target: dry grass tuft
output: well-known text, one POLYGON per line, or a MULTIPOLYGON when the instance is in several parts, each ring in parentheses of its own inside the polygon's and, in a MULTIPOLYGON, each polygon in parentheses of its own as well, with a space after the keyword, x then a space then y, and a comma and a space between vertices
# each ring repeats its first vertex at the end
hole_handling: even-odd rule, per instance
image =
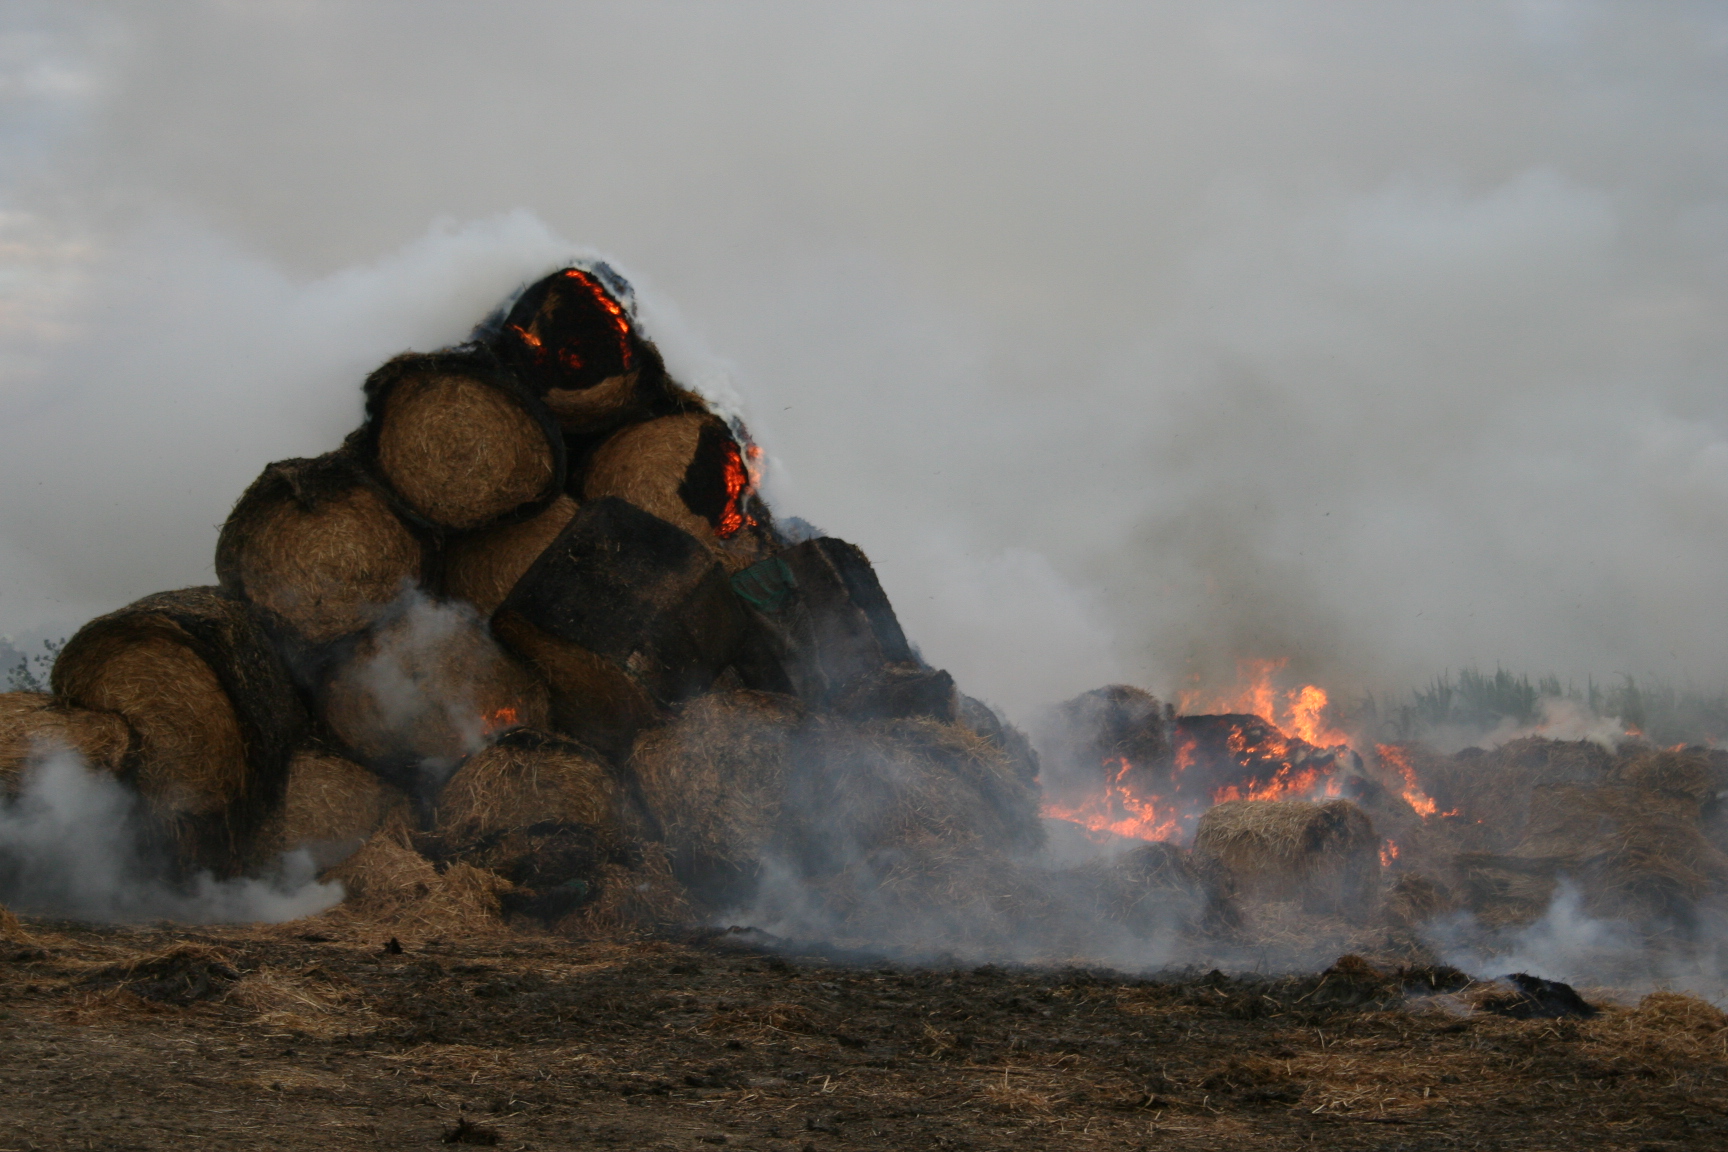
POLYGON ((244 975, 226 990, 224 1002, 254 1014, 251 1023, 319 1035, 351 1031, 355 1023, 353 1016, 359 1008, 359 992, 351 980, 329 973, 315 963, 292 972, 266 965, 244 975))
POLYGON ((441 872, 432 862, 402 842, 401 833, 384 832, 374 836, 364 847, 328 873, 326 878, 342 881, 350 896, 337 911, 341 915, 408 932, 428 935, 449 932, 464 932, 482 936, 503 930, 501 896, 513 887, 496 874, 459 862, 441 872))

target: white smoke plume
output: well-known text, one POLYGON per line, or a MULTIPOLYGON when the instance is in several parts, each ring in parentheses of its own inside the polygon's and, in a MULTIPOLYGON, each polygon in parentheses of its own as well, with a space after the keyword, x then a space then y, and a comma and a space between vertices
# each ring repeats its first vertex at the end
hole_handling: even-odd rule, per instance
POLYGON ((1659 989, 1685 991, 1719 1003, 1728 1001, 1728 957, 1722 954, 1723 929, 1719 909, 1701 908, 1700 924, 1690 931, 1669 931, 1658 947, 1630 924, 1589 915, 1577 886, 1563 879, 1541 918, 1524 925, 1488 929, 1464 913, 1443 917, 1424 927, 1422 935, 1445 963, 1485 979, 1519 972, 1582 986, 1610 986, 1625 992, 1645 992, 1659 989))
POLYGON ((142 6, 15 4, 0 15, 0 631, 80 621, 158 588, 207 582, 216 523, 265 461, 330 449, 359 417, 359 380, 388 354, 455 341, 514 285, 584 244, 605 251, 639 286, 646 323, 681 376, 737 403, 774 459, 774 504, 864 547, 922 654, 1024 723, 1042 706, 1116 679, 1160 693, 1230 681, 1239 658, 1288 657, 1290 675, 1338 690, 1405 688, 1448 668, 1503 666, 1580 680, 1614 670, 1714 688, 1728 683, 1728 616, 1717 610, 1728 559, 1728 274, 1728 194, 1725 190, 1728 18, 1721 6, 1507 0, 1382 7, 1248 0, 1193 5, 521 3, 503 7, 186 2, 142 6))
POLYGON ((328 449, 358 418, 357 382, 387 354, 453 340, 522 278, 590 243, 631 274, 679 370, 718 393, 730 387, 778 464, 778 506, 864 546, 927 657, 1016 713, 1120 677, 1160 692, 1232 678, 1238 657, 1290 657, 1290 674, 1337 689, 1414 685, 1447 668, 1503 666, 1579 679, 1620 670, 1712 687, 1728 681, 1728 622, 1713 607, 1728 558, 1728 411, 1722 404, 1728 205, 1719 183, 1728 24, 1717 6, 1487 2, 1362 12, 1291 0, 1180 6, 531 4, 492 9, 194 3, 11 6, 0 46, 2 260, 0 628, 78 621, 150 590, 205 580, 214 523, 267 459, 328 449))
POLYGON ((185 881, 168 881, 146 844, 137 795, 108 774, 90 769, 74 751, 44 748, 27 765, 17 796, 0 799, 0 904, 28 914, 110 922, 168 919, 187 923, 280 922, 315 914, 338 904, 344 896, 341 884, 316 882, 314 861, 304 852, 284 855, 271 876, 220 880, 204 872, 185 881))

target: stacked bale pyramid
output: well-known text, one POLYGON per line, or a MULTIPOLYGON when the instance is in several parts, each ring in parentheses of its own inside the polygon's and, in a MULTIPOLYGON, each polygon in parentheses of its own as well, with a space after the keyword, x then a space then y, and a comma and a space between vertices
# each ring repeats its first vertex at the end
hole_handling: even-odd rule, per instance
POLYGON ((15 750, 0 781, 15 789, 29 734, 72 745, 137 788, 156 834, 180 871, 233 876, 265 867, 284 848, 310 847, 332 864, 372 836, 438 863, 488 869, 518 907, 548 920, 677 878, 663 908, 685 908, 684 898, 735 899, 773 853, 796 855, 799 868, 842 870, 891 841, 941 830, 951 843, 1024 843, 1040 834, 1026 742, 913 652, 863 552, 839 540, 782 533, 756 491, 756 450, 745 431, 674 381, 637 323, 630 286, 604 263, 564 267, 521 291, 455 349, 394 357, 365 380, 365 423, 332 453, 270 464, 235 504, 216 545, 217 586, 162 593, 90 622, 67 643, 52 672, 53 697, 14 694, 0 718, 15 750), (858 850, 841 852, 805 801, 817 795, 876 806, 837 834, 858 850))

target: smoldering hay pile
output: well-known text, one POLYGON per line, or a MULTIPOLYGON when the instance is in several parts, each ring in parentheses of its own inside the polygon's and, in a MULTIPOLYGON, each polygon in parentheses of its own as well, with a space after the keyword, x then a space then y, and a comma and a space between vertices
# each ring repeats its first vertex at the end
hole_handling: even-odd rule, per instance
POLYGON ((52 695, 11 693, 0 706, 1 785, 15 797, 46 750, 68 747, 135 790, 153 855, 177 877, 239 877, 267 871, 286 850, 303 850, 348 887, 350 907, 377 916, 599 926, 672 924, 748 901, 767 869, 830 897, 839 923, 861 899, 928 903, 938 889, 958 890, 1040 837, 1032 755, 1023 738, 916 655, 862 551, 843 541, 778 527, 757 492, 757 451, 745 430, 673 380, 636 322, 631 288, 604 263, 566 266, 519 292, 456 348, 395 357, 364 380, 364 424, 325 456, 271 463, 238 499, 216 543, 217 586, 159 593, 87 624, 63 648, 51 674, 52 695))
MULTIPOLYGON (((1724 766, 1699 752, 1586 753, 1544 741, 1474 761, 1387 747, 1364 758, 1345 743, 1302 739, 1249 712, 1181 716, 1136 688, 1099 688, 1055 710, 1039 756, 1027 737, 918 656, 861 549, 774 517, 757 492, 757 451, 743 427, 676 382, 637 323, 630 286, 602 263, 566 266, 519 292, 456 348, 394 357, 364 380, 364 423, 326 456, 270 463, 236 502, 216 545, 217 586, 162 592, 86 624, 59 653, 48 694, 0 695, 0 790, 15 797, 45 753, 68 747, 134 791, 151 855, 170 878, 260 876, 294 850, 347 887, 343 914, 444 931, 522 923, 566 932, 650 928, 728 917, 786 935, 904 951, 1024 959, 1090 958, 1138 968, 1195 960, 1306 964, 1341 940, 1357 951, 1419 961, 1423 924, 1468 909, 1491 925, 1535 919, 1561 883, 1583 883, 1594 910, 1666 925, 1693 923, 1728 884, 1714 812, 1724 766)), ((0 897, 29 908, 31 893, 6 889, 0 897)))

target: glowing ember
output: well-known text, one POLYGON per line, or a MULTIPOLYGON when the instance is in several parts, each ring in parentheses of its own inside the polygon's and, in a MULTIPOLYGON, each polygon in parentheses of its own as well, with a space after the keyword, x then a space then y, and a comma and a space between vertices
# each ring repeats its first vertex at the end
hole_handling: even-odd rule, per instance
POLYGON ((737 443, 729 441, 726 446, 722 474, 726 497, 716 525, 716 534, 722 538, 729 538, 745 527, 753 527, 758 522, 743 511, 743 500, 754 491, 754 477, 745 464, 737 443))
POLYGON ((622 307, 610 296, 596 279, 579 269, 566 269, 562 275, 582 286, 606 315, 615 333, 618 343, 623 366, 627 371, 632 365, 633 355, 630 343, 630 322, 622 307))
POLYGON ((485 716, 486 729, 488 733, 497 732, 520 725, 519 712, 515 707, 501 706, 485 716))

